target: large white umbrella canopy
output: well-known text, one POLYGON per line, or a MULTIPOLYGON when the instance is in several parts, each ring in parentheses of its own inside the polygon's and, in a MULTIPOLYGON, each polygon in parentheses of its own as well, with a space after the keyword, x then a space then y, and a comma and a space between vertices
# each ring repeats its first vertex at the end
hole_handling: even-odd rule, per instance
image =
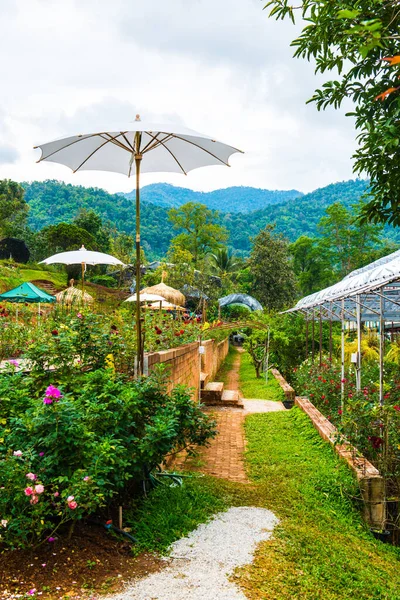
POLYGON ((99 252, 87 250, 83 245, 79 250, 62 252, 51 256, 40 262, 48 265, 55 264, 63 264, 67 265, 78 264, 82 264, 82 299, 84 294, 84 276, 86 265, 97 265, 101 264, 112 265, 118 265, 125 266, 124 263, 114 256, 99 252))
POLYGON ((47 161, 64 164, 75 172, 85 170, 95 170, 116 172, 129 176, 135 172, 134 160, 138 154, 144 159, 140 168, 140 172, 176 172, 186 174, 193 169, 213 165, 229 165, 228 160, 231 154, 242 151, 229 145, 219 142, 211 137, 177 125, 157 124, 143 121, 137 116, 135 121, 118 127, 113 126, 109 129, 104 129, 84 134, 78 134, 36 146, 42 153, 38 162, 47 161))
POLYGON ((242 152, 234 147, 218 141, 212 137, 186 128, 179 125, 160 124, 142 121, 137 114, 135 121, 118 127, 113 126, 86 133, 82 133, 35 146, 41 150, 41 156, 38 162, 47 161, 64 164, 75 172, 85 170, 97 170, 121 173, 130 177, 133 171, 136 176, 136 293, 137 297, 136 310, 137 346, 139 374, 143 368, 140 312, 140 172, 175 172, 186 174, 192 169, 213 165, 222 165, 229 166, 228 159, 233 153, 242 152))

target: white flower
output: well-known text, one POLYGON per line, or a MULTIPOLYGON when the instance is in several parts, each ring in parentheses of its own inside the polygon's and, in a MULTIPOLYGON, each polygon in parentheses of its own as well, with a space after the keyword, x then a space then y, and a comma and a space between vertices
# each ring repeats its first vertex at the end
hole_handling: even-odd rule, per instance
POLYGON ((20 450, 16 450, 18 451, 14 451, 13 454, 13 455, 18 457, 22 456, 22 451, 20 450))
POLYGON ((7 527, 8 521, 9 520, 3 519, 1 521, 1 526, 5 528, 7 527))

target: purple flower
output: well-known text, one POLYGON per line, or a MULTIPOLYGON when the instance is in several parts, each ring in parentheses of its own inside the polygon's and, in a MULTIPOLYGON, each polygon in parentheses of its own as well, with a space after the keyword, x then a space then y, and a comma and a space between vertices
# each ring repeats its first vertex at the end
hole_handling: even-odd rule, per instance
POLYGON ((43 403, 46 404, 51 404, 54 402, 52 401, 58 402, 60 398, 62 398, 63 397, 60 390, 56 387, 52 385, 49 385, 46 390, 45 394, 45 398, 43 399, 43 403))
POLYGON ((54 537, 48 537, 47 541, 50 543, 51 543, 55 542, 56 538, 54 537))
POLYGON ((12 366, 17 367, 19 366, 19 362, 16 360, 12 359, 8 361, 8 365, 12 366))
POLYGON ((45 394, 47 397, 51 397, 55 399, 58 399, 62 397, 61 391, 56 387, 52 385, 49 385, 46 390, 45 394))
POLYGON ((42 457, 43 457, 45 453, 42 451, 43 452, 39 452, 39 456, 42 457))
POLYGON ((80 313, 78 313, 77 315, 77 319, 78 318, 82 319, 83 317, 84 316, 80 313))

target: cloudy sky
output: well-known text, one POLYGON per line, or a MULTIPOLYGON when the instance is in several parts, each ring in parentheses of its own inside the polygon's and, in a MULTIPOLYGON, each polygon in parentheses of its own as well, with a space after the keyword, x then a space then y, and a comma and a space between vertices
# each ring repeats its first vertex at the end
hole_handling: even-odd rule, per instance
POLYGON ((290 43, 298 31, 293 25, 268 19, 261 0, 16 0, 0 0, 0 178, 11 178, 18 181, 56 179, 80 185, 104 187, 111 192, 132 190, 134 182, 118 174, 91 172, 73 174, 65 167, 50 163, 35 164, 41 152, 33 150, 34 145, 64 136, 103 128, 105 123, 132 121, 137 113, 156 122, 180 123, 244 150, 245 154, 231 157, 232 168, 210 167, 193 171, 187 176, 160 173, 143 175, 143 184, 165 181, 177 185, 205 191, 233 185, 246 185, 271 189, 298 189, 306 192, 333 182, 352 178, 351 155, 355 147, 352 121, 333 109, 320 113, 305 103, 321 80, 314 76, 313 65, 292 58, 290 43))

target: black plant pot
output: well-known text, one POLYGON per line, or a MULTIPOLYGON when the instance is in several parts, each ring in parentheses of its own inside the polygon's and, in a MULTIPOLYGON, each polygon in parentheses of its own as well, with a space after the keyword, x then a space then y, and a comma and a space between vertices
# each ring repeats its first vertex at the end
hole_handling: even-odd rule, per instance
POLYGON ((371 532, 375 538, 382 542, 387 543, 391 542, 392 534, 392 532, 387 530, 378 530, 370 529, 371 532))
POLYGON ((293 407, 294 403, 294 401, 292 400, 284 400, 283 402, 283 406, 284 405, 286 409, 291 409, 293 407))

